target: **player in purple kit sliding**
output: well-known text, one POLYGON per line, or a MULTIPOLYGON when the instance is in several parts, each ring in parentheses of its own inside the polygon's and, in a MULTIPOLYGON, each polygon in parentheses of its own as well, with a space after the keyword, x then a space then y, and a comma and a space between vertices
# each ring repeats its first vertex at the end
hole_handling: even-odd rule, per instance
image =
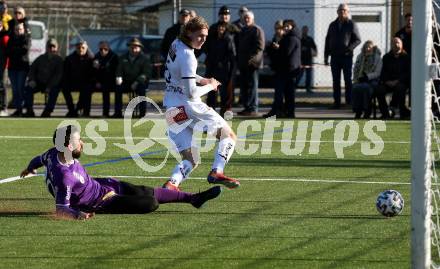
POLYGON ((56 129, 53 139, 55 146, 44 153, 32 159, 27 168, 21 172, 21 178, 31 173, 35 173, 38 168, 46 166, 46 182, 49 192, 54 196, 56 204, 56 215, 63 218, 80 219, 87 219, 92 217, 94 213, 119 214, 140 214, 154 212, 162 203, 188 203, 197 208, 201 207, 206 201, 216 198, 221 192, 221 187, 217 186, 196 194, 161 188, 153 188, 146 186, 135 185, 111 178, 94 178, 89 176, 78 160, 84 147, 78 129, 72 125, 56 129))

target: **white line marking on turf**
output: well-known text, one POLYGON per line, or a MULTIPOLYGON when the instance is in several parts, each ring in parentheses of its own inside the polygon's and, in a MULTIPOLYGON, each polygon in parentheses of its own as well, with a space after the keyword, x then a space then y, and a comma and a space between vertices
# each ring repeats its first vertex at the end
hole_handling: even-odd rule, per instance
MULTIPOLYGON (((405 185, 409 185, 412 183, 398 182, 386 182, 364 181, 342 180, 327 179, 329 180, 314 179, 298 178, 238 178, 238 180, 243 181, 285 181, 296 182, 319 183, 341 183, 364 184, 378 184, 405 185)), ((127 178, 150 179, 164 179, 164 180, 168 178, 168 176, 136 176, 122 175, 118 176, 106 175, 99 175, 96 177, 104 177, 123 178, 127 178)), ((189 179, 206 180, 206 177, 190 177, 189 179)))
MULTIPOLYGON (((314 143, 376 143, 397 144, 409 144, 411 141, 368 141, 364 140, 352 141, 344 141, 322 140, 297 140, 293 139, 291 140, 281 139, 282 140, 276 139, 261 139, 243 138, 239 138, 238 141, 257 142, 279 142, 279 143, 283 142, 287 143, 288 142, 294 142, 299 143, 297 142, 314 143)), ((0 139, 52 139, 52 137, 46 136, 0 136, 0 139)), ((116 136, 103 136, 101 137, 83 137, 83 139, 98 139, 96 138, 102 139, 102 138, 110 140, 124 140, 126 137, 116 136)), ((149 139, 156 140, 168 140, 168 137, 149 137, 149 139)), ((203 140, 212 141, 218 141, 212 138, 208 138, 203 140)), ((145 137, 132 137, 132 139, 145 139, 145 137)), ((199 137, 197 140, 201 140, 199 137)))
MULTIPOLYGON (((244 181, 274 181, 295 182, 318 183, 336 183, 359 184, 369 184, 392 185, 409 185, 412 183, 398 182, 386 182, 364 181, 342 180, 327 179, 327 180, 316 179, 296 178, 239 178, 239 180, 244 181)), ((169 177, 165 176, 148 176, 120 175, 116 176, 112 175, 98 175, 95 177, 104 177, 123 178, 127 178, 150 179, 165 179, 169 177)), ((10 182, 16 181, 22 179, 18 176, 12 177, 0 180, 0 184, 10 182)), ((188 179, 193 179, 204 180, 207 178, 203 177, 191 177, 188 179)), ((36 176, 38 175, 29 175, 25 177, 27 178, 36 176)))
MULTIPOLYGON (((7 179, 2 179, 0 180, 0 184, 16 181, 21 179, 25 179, 23 178, 22 178, 19 176, 14 176, 16 177, 5 178, 7 179)), ((27 176, 24 178, 28 178, 36 176, 38 175, 35 174, 31 174, 27 176)))

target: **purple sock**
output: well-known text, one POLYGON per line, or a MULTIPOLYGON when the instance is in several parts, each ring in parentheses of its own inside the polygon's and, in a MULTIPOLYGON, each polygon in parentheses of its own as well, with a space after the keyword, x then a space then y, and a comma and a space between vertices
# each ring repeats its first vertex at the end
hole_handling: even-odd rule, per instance
POLYGON ((190 203, 193 195, 192 193, 177 191, 158 187, 154 189, 154 195, 159 204, 170 203, 190 203))

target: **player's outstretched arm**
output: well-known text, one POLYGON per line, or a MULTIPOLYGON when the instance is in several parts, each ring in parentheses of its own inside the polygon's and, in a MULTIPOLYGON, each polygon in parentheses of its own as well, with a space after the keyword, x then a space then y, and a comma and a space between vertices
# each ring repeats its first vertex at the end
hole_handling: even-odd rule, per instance
POLYGON ((35 174, 38 172, 34 169, 35 170, 28 170, 28 168, 24 169, 20 174, 20 177, 23 178, 30 174, 35 174))
POLYGON ((56 208, 56 217, 60 219, 64 219, 81 220, 86 220, 91 218, 96 214, 92 213, 88 213, 73 209, 67 206, 61 206, 57 205, 56 208))
POLYGON ((36 174, 36 170, 44 165, 43 162, 43 155, 39 155, 33 158, 29 163, 26 169, 25 169, 20 173, 20 177, 24 178, 26 176, 30 174, 36 174))

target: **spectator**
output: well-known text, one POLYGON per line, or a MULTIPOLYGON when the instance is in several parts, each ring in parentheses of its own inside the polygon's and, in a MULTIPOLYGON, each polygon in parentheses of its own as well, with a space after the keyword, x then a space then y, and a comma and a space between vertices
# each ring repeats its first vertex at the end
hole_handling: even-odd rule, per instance
MULTIPOLYGON (((16 110, 11 116, 22 116, 22 107, 24 99, 24 89, 25 85, 26 77, 29 71, 29 51, 31 43, 30 36, 25 33, 24 23, 19 23, 15 25, 14 33, 11 37, 8 43, 6 51, 9 59, 8 73, 12 88, 13 94, 14 103, 16 110)), ((32 116, 29 112, 25 116, 32 116)))
POLYGON ((385 119, 391 116, 387 102, 385 97, 386 93, 393 93, 393 97, 398 105, 401 119, 407 119, 410 115, 410 110, 405 106, 406 96, 406 92, 410 85, 411 68, 410 57, 403 48, 402 42, 399 37, 394 37, 392 41, 392 46, 391 51, 384 55, 382 61, 382 68, 380 76, 379 85, 376 89, 375 94, 377 98, 382 116, 380 117, 385 119))
POLYGON ((238 11, 239 18, 232 23, 233 24, 240 30, 244 27, 245 27, 245 24, 243 16, 245 12, 249 11, 247 7, 243 5, 239 9, 239 13, 238 11))
POLYGON ((28 75, 27 86, 25 89, 26 107, 28 116, 34 116, 33 105, 33 96, 35 92, 43 92, 48 94, 48 100, 40 117, 50 117, 50 114, 53 112, 60 89, 63 73, 63 60, 58 53, 58 42, 52 38, 46 42, 46 52, 42 55, 38 56, 32 64, 28 75))
POLYGON ((190 10, 190 19, 195 18, 193 17, 197 17, 197 12, 194 10, 190 10))
POLYGON ((262 67, 263 59, 263 52, 265 44, 265 39, 264 32, 260 26, 256 25, 254 21, 254 14, 250 11, 246 11, 243 15, 245 26, 238 35, 239 45, 237 52, 238 56, 238 62, 240 73, 240 99, 244 108, 243 110, 237 114, 244 116, 256 116, 258 108, 258 95, 257 91, 258 87, 258 69, 262 67))
MULTIPOLYGON (((228 89, 228 86, 231 80, 232 80, 236 57, 236 51, 233 36, 226 30, 229 23, 223 22, 216 23, 217 29, 215 30, 216 36, 212 37, 211 38, 207 48, 206 69, 206 73, 205 77, 213 77, 221 83, 220 87, 221 105, 220 115, 223 117, 226 111, 231 111, 233 101, 233 97, 231 89, 228 89)), ((215 109, 217 105, 217 91, 210 91, 207 96, 207 105, 215 109)))
MULTIPOLYGON (((66 116, 69 117, 76 117, 81 111, 81 115, 86 117, 90 116, 91 101, 93 74, 93 68, 92 64, 93 60, 93 55, 89 52, 87 42, 85 41, 81 41, 76 44, 76 49, 65 59, 63 72, 64 78, 64 85, 66 93, 64 96, 68 95, 74 90, 79 90, 80 93, 78 103, 77 101, 76 109, 73 109, 73 103, 66 100, 69 111, 66 116)), ((71 97, 67 98, 71 100, 71 97)))
POLYGON ((8 34, 11 36, 15 34, 13 29, 14 29, 15 26, 20 23, 23 23, 26 35, 30 35, 30 29, 28 19, 26 16, 26 14, 24 8, 20 6, 17 6, 14 10, 14 18, 8 21, 8 34))
POLYGON ((404 27, 402 28, 397 32, 396 31, 395 37, 399 37, 402 41, 403 45, 403 49, 410 55, 411 55, 411 47, 412 42, 411 40, 412 32, 413 18, 411 13, 407 13, 406 15, 405 13, 405 19, 406 23, 404 27))
POLYGON ((96 77, 95 89, 102 91, 103 103, 103 117, 109 117, 110 99, 110 92, 115 90, 116 86, 115 82, 116 74, 116 69, 118 65, 118 57, 111 49, 107 41, 101 41, 99 44, 99 50, 96 54, 93 62, 93 66, 95 70, 95 79, 96 77))
POLYGON ((1 21, 0 26, 0 116, 8 116, 7 105, 7 91, 4 85, 4 71, 6 67, 7 59, 6 52, 6 48, 9 37, 8 35, 9 25, 9 21, 12 20, 12 16, 8 14, 6 1, 0 1, 0 17, 1 21))
MULTIPOLYGON (((281 76, 280 74, 281 70, 281 66, 279 54, 279 43, 281 39, 285 33, 284 25, 283 24, 283 20, 277 20, 274 25, 274 35, 271 41, 267 43, 265 47, 265 51, 270 61, 270 67, 274 74, 273 80, 275 85, 277 85, 277 78, 281 76)), ((271 111, 262 116, 264 117, 270 117, 277 114, 276 112, 271 110, 271 111)), ((274 96, 275 99, 275 93, 274 96)), ((280 116, 282 115, 277 115, 280 116)))
POLYGON ((360 54, 357 57, 354 65, 353 72, 353 110, 355 113, 355 118, 359 119, 362 115, 364 113, 363 117, 366 119, 370 118, 371 112, 371 100, 374 90, 377 86, 382 67, 381 52, 377 46, 370 39, 364 43, 360 54))
POLYGON ((296 79, 300 72, 301 64, 301 45, 300 34, 293 20, 285 20, 284 25, 285 33, 280 40, 276 55, 278 68, 276 69, 275 86, 275 95, 271 110, 269 113, 264 115, 264 117, 276 116, 280 117, 284 116, 282 110, 285 109, 288 118, 295 118, 295 95, 296 79), (283 96, 285 100, 285 104, 283 107, 283 96))
MULTIPOLYGON (((207 39, 202 48, 202 50, 207 56, 207 61, 210 53, 216 53, 216 51, 211 49, 216 48, 216 44, 212 44, 219 40, 218 29, 219 24, 223 24, 226 26, 225 37, 227 36, 227 39, 231 36, 235 44, 232 44, 234 48, 234 53, 236 56, 236 40, 238 35, 239 29, 235 25, 230 22, 231 19, 230 10, 227 6, 223 6, 219 8, 218 17, 218 21, 210 26, 208 35, 207 39)), ((236 70, 236 57, 229 67, 232 68, 229 72, 230 72, 230 76, 228 80, 222 83, 220 94, 225 98, 222 99, 220 115, 223 116, 224 112, 231 110, 234 100, 234 87, 233 83, 236 70)), ((212 92, 212 96, 216 96, 216 92, 212 92)), ((231 59, 226 59, 224 60, 228 61, 231 59)))
POLYGON ((168 51, 171 44, 176 38, 179 34, 181 30, 181 27, 187 23, 190 20, 191 14, 190 10, 186 9, 181 9, 179 15, 180 13, 178 22, 166 30, 164 37, 161 44, 161 55, 165 61, 166 57, 167 58, 168 51))
POLYGON ((341 70, 343 71, 345 84, 345 98, 346 104, 350 104, 351 102, 352 75, 353 51, 361 42, 361 41, 357 25, 349 18, 349 9, 347 4, 340 4, 337 11, 338 15, 338 18, 330 24, 328 30, 325 42, 325 53, 324 61, 327 66, 328 64, 328 57, 331 56, 331 69, 333 80, 333 91, 334 103, 333 108, 340 109, 341 101, 341 87, 340 83, 341 75, 341 70))
POLYGON ((312 79, 313 73, 313 57, 317 57, 317 47, 313 38, 308 35, 308 26, 302 26, 301 47, 301 66, 302 64, 301 72, 298 78, 298 82, 305 72, 305 88, 307 93, 313 93, 311 86, 312 79))
MULTIPOLYGON (((127 90, 135 92, 139 96, 145 96, 151 74, 151 65, 149 60, 143 52, 144 47, 138 38, 132 38, 127 45, 129 47, 129 51, 120 58, 116 73, 116 86, 117 84, 115 95, 115 114, 112 116, 118 118, 122 117, 122 93, 127 90)), ((146 114, 146 102, 142 102, 139 110, 141 118, 146 114)))

